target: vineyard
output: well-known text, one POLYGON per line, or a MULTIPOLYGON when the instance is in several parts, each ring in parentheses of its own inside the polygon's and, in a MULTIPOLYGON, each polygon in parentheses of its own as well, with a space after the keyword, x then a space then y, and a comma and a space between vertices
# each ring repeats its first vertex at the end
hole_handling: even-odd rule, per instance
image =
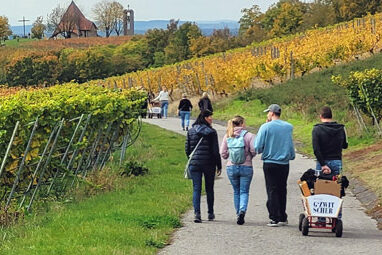
POLYGON ((202 91, 209 91, 214 94, 225 93, 230 93, 247 89, 256 82, 269 83, 274 83, 305 74, 315 69, 320 70, 340 63, 354 60, 366 53, 373 54, 382 48, 382 14, 368 16, 362 19, 357 19, 351 22, 343 23, 330 27, 308 31, 304 34, 281 39, 275 39, 258 44, 202 58, 189 60, 176 64, 159 68, 135 72, 102 80, 91 81, 95 84, 103 84, 110 87, 143 87, 150 91, 156 92, 161 86, 165 86, 171 91, 178 89, 191 95, 198 94, 202 91))
POLYGON ((49 88, 18 92, 14 95, 5 97, 0 104, 0 149, 1 153, 0 180, 0 207, 7 209, 11 207, 25 207, 29 210, 37 198, 46 197, 50 194, 58 195, 73 187, 93 169, 102 169, 109 157, 116 148, 121 148, 121 161, 127 147, 133 143, 139 133, 140 125, 138 119, 142 103, 146 100, 143 92, 135 89, 127 90, 113 90, 86 84, 65 84, 49 88))

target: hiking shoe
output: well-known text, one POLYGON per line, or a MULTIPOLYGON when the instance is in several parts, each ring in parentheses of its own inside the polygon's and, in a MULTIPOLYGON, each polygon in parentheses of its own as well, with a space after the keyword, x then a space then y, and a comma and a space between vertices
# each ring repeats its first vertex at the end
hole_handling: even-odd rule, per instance
POLYGON ((196 213, 194 219, 194 223, 201 223, 202 222, 200 213, 196 213))
POLYGON ((288 224, 288 220, 285 221, 281 222, 283 221, 278 222, 278 225, 281 226, 287 226, 288 224))
POLYGON ((245 222, 244 217, 245 219, 245 212, 241 211, 238 216, 237 219, 237 224, 239 225, 243 225, 245 222))
POLYGON ((280 222, 276 221, 272 221, 274 220, 270 221, 267 225, 267 226, 272 227, 278 227, 279 226, 278 223, 280 222))
POLYGON ((209 221, 213 221, 215 219, 215 215, 213 213, 209 213, 208 215, 208 219, 209 221))

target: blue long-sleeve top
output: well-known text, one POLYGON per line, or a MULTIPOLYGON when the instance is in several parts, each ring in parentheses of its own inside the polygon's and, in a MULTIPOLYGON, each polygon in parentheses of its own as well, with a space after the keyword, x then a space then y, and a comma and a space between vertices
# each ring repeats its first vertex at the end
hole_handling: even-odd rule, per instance
POLYGON ((262 153, 262 160, 266 163, 271 163, 282 164, 284 165, 289 164, 289 160, 295 159, 295 152, 293 142, 292 134, 293 130, 293 126, 289 123, 285 121, 279 120, 273 120, 270 122, 268 122, 262 125, 259 130, 256 137, 254 146, 257 154, 262 153))

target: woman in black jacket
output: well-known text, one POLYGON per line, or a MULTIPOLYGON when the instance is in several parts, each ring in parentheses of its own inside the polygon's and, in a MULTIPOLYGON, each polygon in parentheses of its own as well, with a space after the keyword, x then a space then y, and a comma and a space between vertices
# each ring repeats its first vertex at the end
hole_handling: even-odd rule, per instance
POLYGON ((201 196, 202 176, 204 174, 207 198, 208 210, 208 220, 212 221, 215 217, 214 212, 214 189, 215 169, 217 175, 220 176, 222 167, 217 134, 216 130, 212 128, 212 111, 206 110, 201 112, 192 127, 188 132, 185 146, 185 150, 188 158, 197 145, 201 138, 202 140, 194 153, 189 165, 193 183, 193 203, 195 216, 194 221, 196 223, 201 223, 200 200, 201 196))

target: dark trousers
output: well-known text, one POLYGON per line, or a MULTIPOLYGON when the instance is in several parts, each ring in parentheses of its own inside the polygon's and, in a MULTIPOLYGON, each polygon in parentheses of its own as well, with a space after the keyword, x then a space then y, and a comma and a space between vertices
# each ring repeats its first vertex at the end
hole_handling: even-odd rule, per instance
POLYGON ((208 213, 210 214, 214 213, 214 190, 215 170, 211 168, 213 167, 206 167, 190 166, 190 170, 192 178, 193 184, 193 201, 194 211, 195 213, 199 213, 201 212, 200 207, 201 193, 202 185, 202 177, 204 174, 205 182, 205 188, 207 197, 208 213))
POLYGON ((267 194, 268 198, 267 203, 267 207, 269 214, 269 218, 274 221, 281 222, 285 222, 287 219, 286 209, 287 197, 287 181, 289 173, 289 164, 285 165, 270 163, 264 163, 263 166, 267 194))

